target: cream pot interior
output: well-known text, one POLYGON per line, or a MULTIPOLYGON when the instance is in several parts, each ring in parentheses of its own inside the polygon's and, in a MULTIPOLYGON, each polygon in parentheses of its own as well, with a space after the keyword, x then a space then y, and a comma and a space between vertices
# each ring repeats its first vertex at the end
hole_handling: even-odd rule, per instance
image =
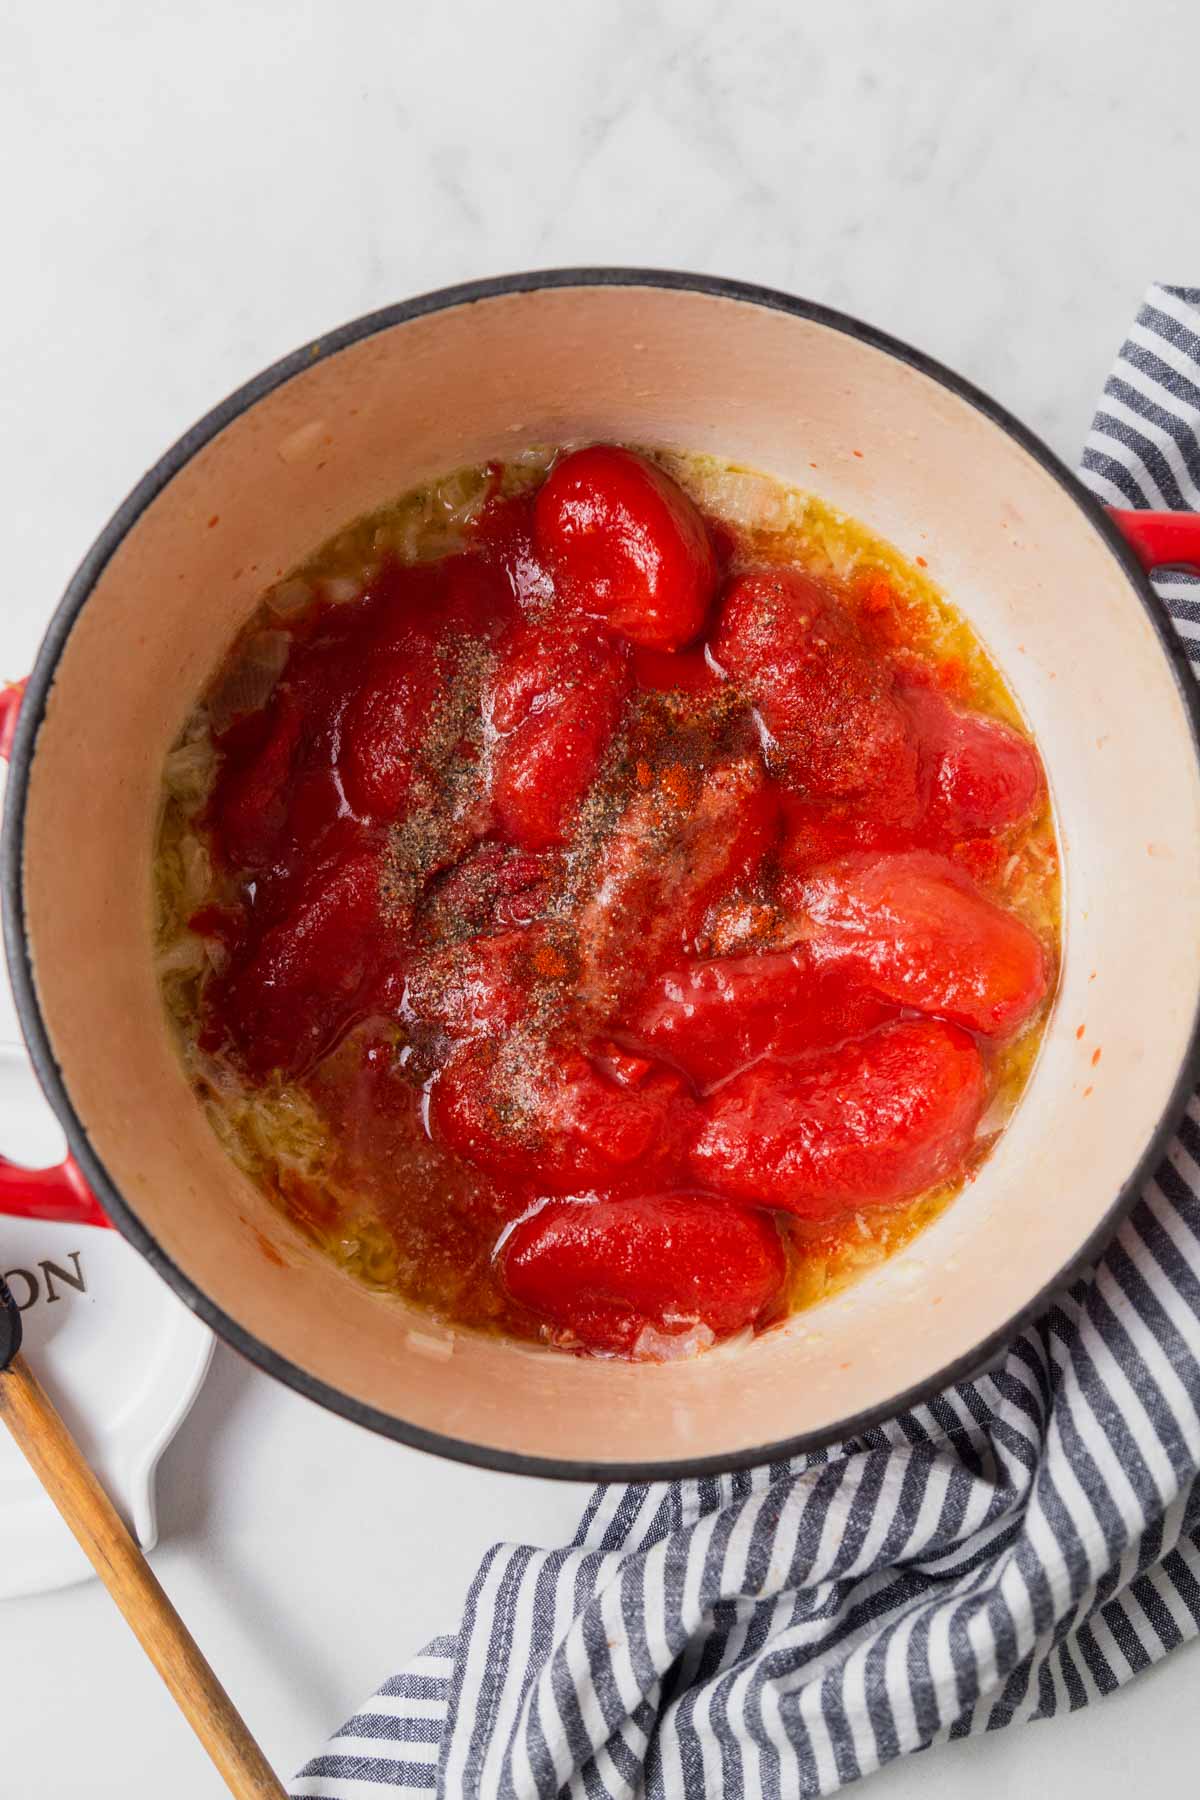
POLYGON ((847 321, 724 283, 589 274, 487 285, 370 319, 272 372, 185 439, 114 523, 65 602, 32 684, 10 791, 9 930, 28 1033, 81 1161, 120 1226, 239 1347, 318 1398, 397 1436, 486 1462, 567 1473, 751 1460, 766 1447, 817 1441, 974 1362, 1103 1227, 1183 1091, 1197 1008, 1200 899, 1200 785, 1190 708, 1134 567, 1045 452, 967 393, 847 321), (168 1037, 152 971, 149 861, 163 758, 198 690, 262 587, 348 519, 434 474, 549 440, 610 438, 717 453, 813 490, 926 562, 999 659, 1043 749, 1065 853, 1065 964, 1060 995, 1031 1088, 993 1159, 934 1228, 851 1290, 752 1343, 664 1367, 581 1360, 452 1331, 355 1285, 309 1249, 226 1158, 186 1085, 168 1037))

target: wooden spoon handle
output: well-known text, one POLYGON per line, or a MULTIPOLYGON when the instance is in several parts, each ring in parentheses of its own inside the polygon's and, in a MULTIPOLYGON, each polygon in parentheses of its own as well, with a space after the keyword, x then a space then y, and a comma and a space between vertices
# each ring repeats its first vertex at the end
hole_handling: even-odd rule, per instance
POLYGON ((58 1413, 20 1354, 0 1376, 0 1415, 94 1567, 232 1793, 240 1800, 288 1800, 241 1718, 173 1606, 58 1413))

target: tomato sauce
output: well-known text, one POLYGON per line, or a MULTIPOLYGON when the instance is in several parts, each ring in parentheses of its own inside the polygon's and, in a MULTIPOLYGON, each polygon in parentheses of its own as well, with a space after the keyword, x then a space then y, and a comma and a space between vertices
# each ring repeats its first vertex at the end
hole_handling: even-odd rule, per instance
POLYGON ((1057 869, 1043 767, 984 651, 925 581, 878 542, 773 483, 748 520, 722 515, 718 466, 598 446, 461 478, 355 525, 266 596, 170 757, 157 869, 163 990, 196 1088, 229 1149, 301 1228, 362 1279, 428 1306, 446 1320, 600 1354, 671 1357, 773 1322, 911 1236, 976 1167, 1016 1099, 1051 999, 1057 964, 1057 869))

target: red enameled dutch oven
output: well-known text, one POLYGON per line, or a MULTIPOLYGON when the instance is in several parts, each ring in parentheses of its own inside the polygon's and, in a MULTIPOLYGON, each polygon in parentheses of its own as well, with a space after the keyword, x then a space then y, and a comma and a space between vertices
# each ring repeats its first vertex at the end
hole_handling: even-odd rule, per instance
POLYGON ((1049 450, 1003 409, 931 359, 850 318, 789 296, 706 277, 601 269, 512 276, 427 295, 357 321, 277 364, 222 404, 166 453, 110 521, 69 586, 30 676, 12 745, 2 861, 5 939, 24 1032, 75 1159, 61 1177, 43 1176, 33 1204, 91 1187, 111 1220, 197 1312, 261 1367, 340 1413, 406 1442, 485 1465, 551 1475, 646 1478, 727 1469, 830 1443, 983 1367, 1053 1289, 1097 1251, 1155 1164, 1196 1080, 1200 966, 1200 729, 1193 681, 1143 570, 1163 561, 1200 563, 1200 527, 1188 517, 1109 516, 1049 450), (915 1243, 842 1294, 753 1341, 661 1367, 586 1360, 455 1331, 355 1285, 310 1249, 227 1159, 190 1092, 165 1030, 152 964, 150 863, 162 760, 203 682, 265 585, 346 521, 430 476, 544 441, 614 439, 714 453, 810 489, 916 556, 974 623, 1007 676, 1045 756, 1065 861, 1065 957, 1061 989, 1032 1083, 996 1153, 954 1205, 915 1243))

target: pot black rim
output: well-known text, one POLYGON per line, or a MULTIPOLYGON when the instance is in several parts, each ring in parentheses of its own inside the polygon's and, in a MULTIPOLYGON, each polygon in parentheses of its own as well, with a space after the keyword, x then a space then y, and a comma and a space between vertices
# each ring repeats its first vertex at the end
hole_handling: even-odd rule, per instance
POLYGON ((923 351, 834 308, 750 283, 680 271, 616 267, 578 267, 516 273, 439 289, 364 315, 277 361, 222 401, 167 450, 113 514, 72 577, 45 633, 27 684, 10 759, 0 863, 4 942, 18 1016, 37 1076, 64 1130, 68 1146, 113 1223, 195 1314, 252 1364, 330 1411, 412 1448, 485 1469, 560 1480, 644 1482, 713 1476, 787 1460, 844 1442, 957 1384, 980 1376, 1065 1286, 1097 1258, 1158 1163, 1200 1077, 1200 994, 1179 1072, 1139 1160, 1084 1243, 1023 1307, 967 1352, 917 1384, 856 1415, 783 1440, 703 1457, 631 1462, 552 1458, 445 1436, 362 1402, 317 1378, 261 1341, 213 1302, 169 1256, 126 1204, 77 1114, 39 1005, 26 926, 22 849, 29 780, 40 728, 56 668, 75 623, 110 558, 156 497, 199 451, 254 404, 311 366, 373 335, 440 311, 541 290, 601 286, 677 290, 764 307, 828 327, 904 362, 978 411, 1019 445, 1066 492, 1114 556, 1147 615, 1172 673, 1188 719, 1194 756, 1200 768, 1200 694, 1177 636, 1146 575, 1098 500, 1036 434, 986 393, 923 351))

